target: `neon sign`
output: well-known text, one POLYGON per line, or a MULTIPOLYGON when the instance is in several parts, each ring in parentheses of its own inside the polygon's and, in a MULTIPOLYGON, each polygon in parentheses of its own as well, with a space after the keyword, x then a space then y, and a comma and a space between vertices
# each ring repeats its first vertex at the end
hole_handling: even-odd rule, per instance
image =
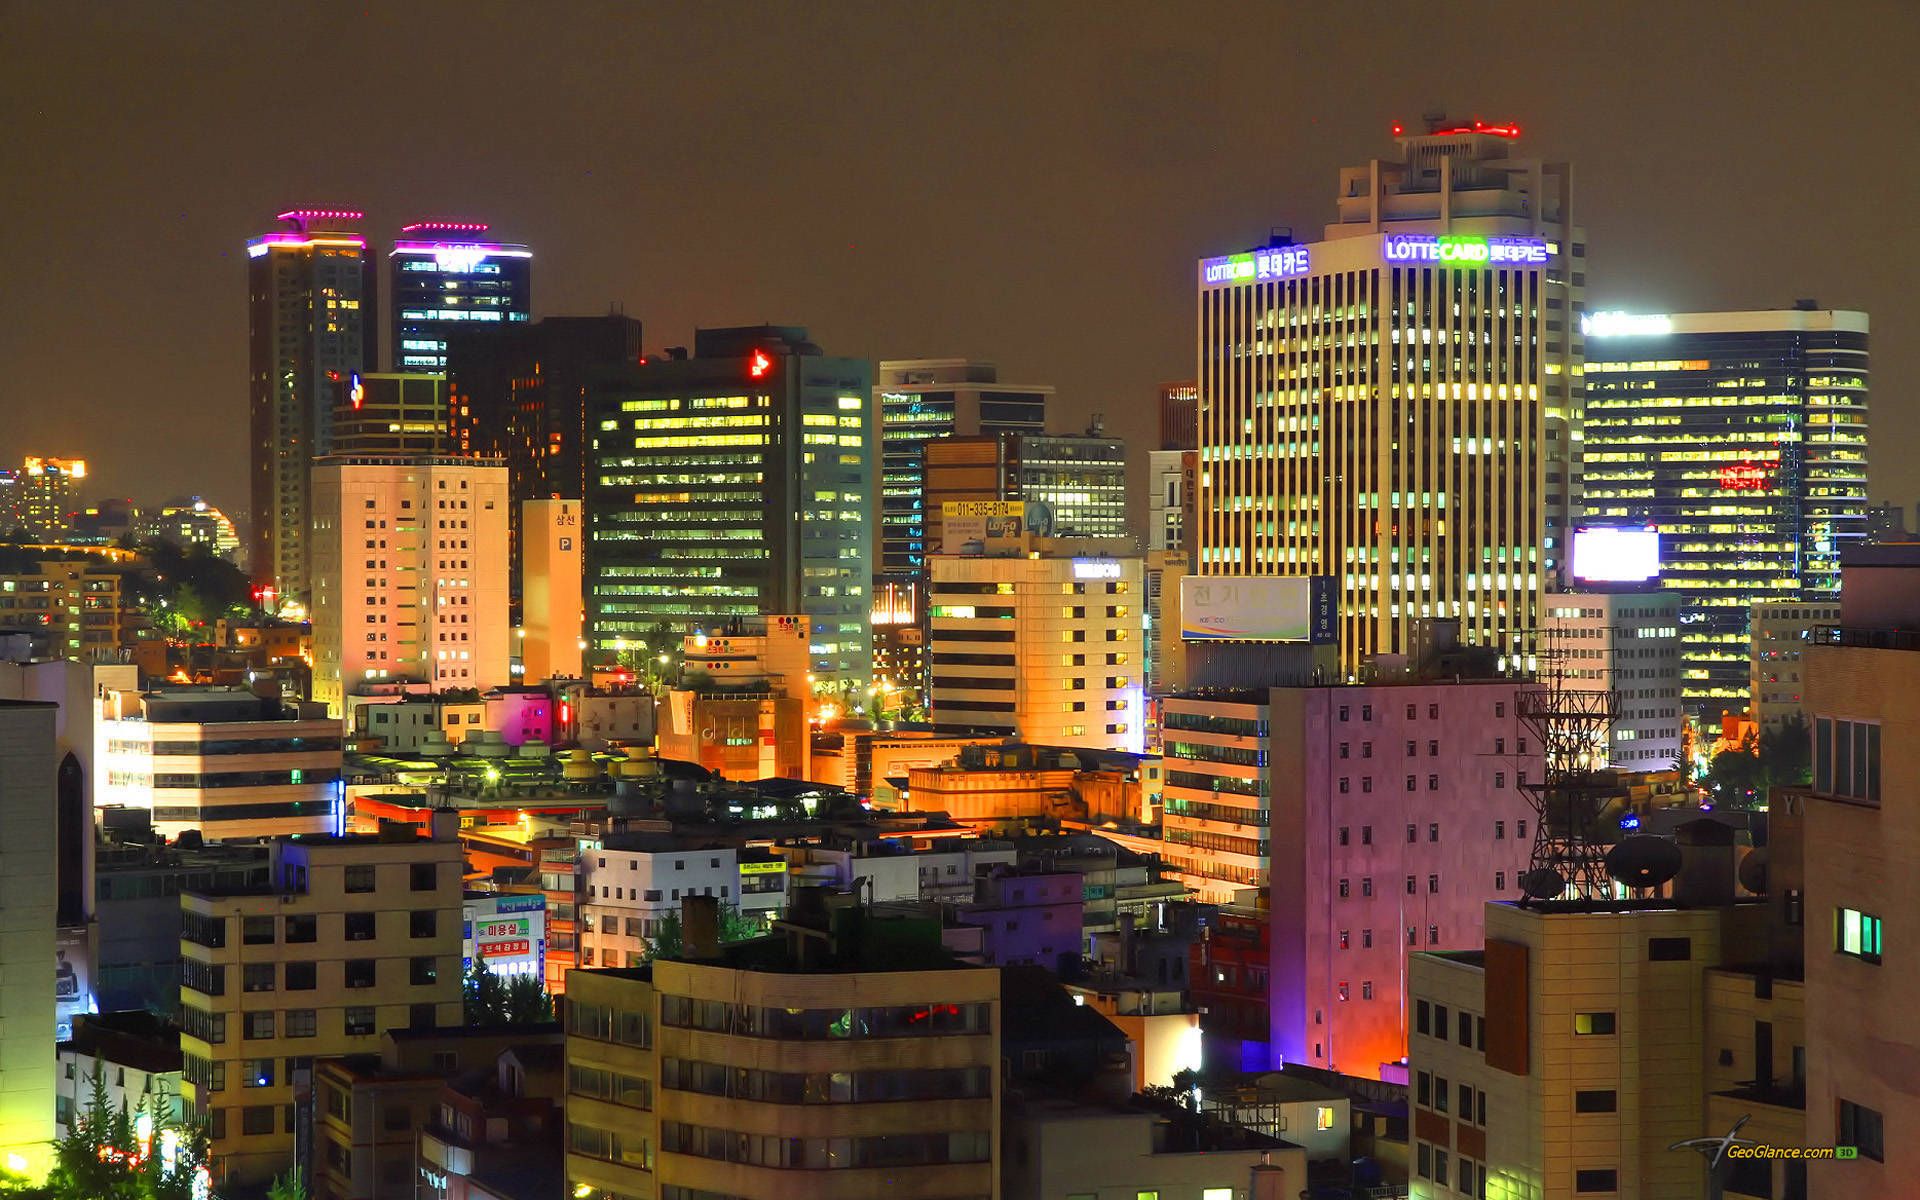
POLYGON ((1217 285, 1249 281, 1263 281, 1305 275, 1310 271, 1310 254, 1307 245, 1268 248, 1247 253, 1204 259, 1200 265, 1201 282, 1205 285, 1217 285))
POLYGON ((773 359, 762 350, 756 349, 752 353, 749 362, 749 376, 756 379, 766 377, 773 367, 773 359))
POLYGON ((1722 467, 1717 474, 1720 489, 1731 491, 1760 491, 1770 486, 1776 463, 1747 461, 1722 467))
POLYGON ((1073 575, 1076 580, 1112 580, 1121 578, 1121 563, 1114 561, 1075 559, 1072 564, 1073 575))
POLYGON ((353 408, 358 411, 363 405, 365 393, 361 378, 358 373, 353 373, 350 377, 349 399, 353 408))
POLYGON ((1581 319, 1581 332, 1585 335, 1595 337, 1643 336, 1663 336, 1673 333, 1673 320, 1665 314, 1635 314, 1617 311, 1602 311, 1583 315, 1581 319))
POLYGON ((445 245, 434 248, 435 263, 441 272, 453 274, 471 274, 487 256, 487 251, 478 245, 445 245))
POLYGON ((1511 265, 1544 264, 1549 261, 1548 243, 1544 238, 1411 234, 1386 234, 1383 240, 1383 255, 1388 262, 1408 262, 1479 265, 1511 265))

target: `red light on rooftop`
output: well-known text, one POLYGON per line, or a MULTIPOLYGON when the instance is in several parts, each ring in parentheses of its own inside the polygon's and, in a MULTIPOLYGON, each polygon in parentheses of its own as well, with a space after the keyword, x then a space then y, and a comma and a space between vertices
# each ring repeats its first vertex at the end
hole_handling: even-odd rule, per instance
POLYGON ((1404 129, 1403 124, 1399 122, 1393 122, 1391 128, 1392 136, 1398 137, 1402 136, 1404 129))
POLYGON ((749 362, 749 374, 751 378, 762 378, 769 374, 774 364, 772 358, 762 350, 757 349, 752 352, 749 362))
POLYGON ((1518 138, 1521 132, 1519 126, 1513 123, 1497 124, 1487 123, 1476 119, 1469 123, 1435 128, 1430 131, 1431 135, 1446 135, 1479 134, 1510 138, 1518 138))

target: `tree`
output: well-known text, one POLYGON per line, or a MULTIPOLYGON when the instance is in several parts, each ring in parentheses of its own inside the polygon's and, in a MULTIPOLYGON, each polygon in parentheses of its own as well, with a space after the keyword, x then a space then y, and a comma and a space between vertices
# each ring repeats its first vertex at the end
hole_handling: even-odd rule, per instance
POLYGON ((54 1163, 44 1189, 11 1188, 0 1195, 46 1198, 50 1200, 189 1200, 205 1170, 206 1146, 203 1132, 198 1128, 162 1124, 145 1105, 137 1115, 109 1104, 101 1074, 93 1075, 87 1107, 74 1119, 68 1134, 54 1145, 54 1163), (170 1143, 175 1149, 169 1154, 156 1148, 170 1143))
POLYGON ((465 1020, 470 1025, 537 1024, 554 1020, 554 1006, 542 980, 526 975, 505 979, 476 961, 466 975, 464 982, 465 1020))
MULTIPOLYGON (((683 948, 683 931, 680 917, 676 911, 654 921, 655 935, 645 940, 644 954, 649 960, 658 958, 675 959, 680 958, 683 948)), ((722 943, 737 942, 760 936, 765 930, 755 921, 743 916, 736 906, 722 905, 719 911, 719 938, 722 943)))
POLYGON ((295 1171, 290 1171, 275 1178, 269 1188, 266 1200, 308 1200, 310 1194, 303 1182, 295 1171))
POLYGON ((1811 782, 1811 734, 1806 719, 1797 715, 1785 721, 1779 729, 1746 737, 1740 744, 1715 754, 1708 768, 1707 784, 1718 806, 1743 809, 1764 807, 1771 788, 1802 785, 1811 782))

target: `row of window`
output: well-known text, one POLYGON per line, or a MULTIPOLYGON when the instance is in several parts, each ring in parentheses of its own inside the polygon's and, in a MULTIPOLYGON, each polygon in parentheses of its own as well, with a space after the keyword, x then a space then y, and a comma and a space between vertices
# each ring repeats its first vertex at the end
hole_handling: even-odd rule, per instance
POLYGON ((983 1163, 989 1161, 993 1134, 984 1130, 878 1135, 859 1137, 803 1138, 753 1134, 668 1120, 661 1123, 661 1150, 740 1164, 783 1169, 823 1169, 890 1168, 945 1164, 983 1163))
MULTIPOLYGON (((318 915, 241 916, 242 943, 246 945, 272 945, 279 941, 290 943, 312 943, 318 941, 318 915)), ((224 948, 227 943, 228 917, 189 911, 181 913, 182 940, 210 948, 224 948)), ((341 913, 341 936, 347 941, 372 940, 376 937, 379 913, 371 911, 341 913)), ((438 911, 430 909, 407 912, 409 937, 414 939, 433 938, 438 932, 438 911)))
POLYGON ((661 1021, 664 1026, 784 1040, 829 1040, 990 1033, 992 1024, 990 1003, 939 1003, 857 1008, 805 1009, 774 1008, 668 995, 661 997, 661 1021))
MULTIPOLYGON (((228 969, 225 964, 211 964, 188 959, 181 962, 181 980, 183 988, 214 996, 226 995, 228 969)), ((351 989, 374 988, 378 983, 380 959, 346 959, 342 962, 344 987, 351 989)), ((241 968, 242 989, 247 993, 275 991, 280 963, 244 964, 241 968)), ((317 990, 317 963, 306 961, 284 963, 283 987, 290 991, 317 990)), ((439 960, 431 955, 408 959, 408 981, 411 986, 428 986, 438 982, 439 960)))
POLYGON ((782 1105, 890 1102, 987 1097, 991 1095, 991 1071, 984 1067, 893 1069, 828 1072, 782 1072, 668 1057, 661 1060, 661 1084, 664 1088, 782 1105))

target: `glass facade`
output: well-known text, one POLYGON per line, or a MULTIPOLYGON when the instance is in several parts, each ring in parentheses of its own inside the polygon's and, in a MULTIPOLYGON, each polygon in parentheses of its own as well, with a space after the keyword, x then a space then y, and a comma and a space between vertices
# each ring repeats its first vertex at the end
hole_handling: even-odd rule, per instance
POLYGON ((1682 695, 1690 714, 1710 720, 1747 709, 1751 694, 1749 616, 1755 601, 1830 599, 1838 594, 1840 551, 1866 537, 1868 340, 1865 314, 1785 311, 1772 313, 1674 315, 1668 332, 1589 337, 1587 360, 1587 422, 1584 451, 1588 521, 1597 524, 1653 524, 1662 532, 1662 587, 1682 596, 1682 695))
POLYGON ((594 398, 588 572, 591 649, 605 662, 627 647, 701 623, 733 616, 806 614, 812 624, 812 661, 816 682, 867 681, 871 671, 872 453, 873 423, 870 363, 797 352, 772 331, 736 355, 722 342, 709 355, 642 366, 594 398))
POLYGON ((442 241, 401 241, 389 257, 393 320, 391 358, 395 372, 443 373, 447 367, 447 330, 521 324, 531 319, 531 251, 520 245, 442 241))
POLYGON ((932 389, 902 386, 880 391, 882 459, 880 551, 881 571, 888 575, 902 575, 922 569, 929 548, 924 500, 925 471, 922 446, 926 441, 963 434, 1039 433, 1044 430, 1047 393, 1028 390, 997 390, 976 384, 948 384, 932 389))

